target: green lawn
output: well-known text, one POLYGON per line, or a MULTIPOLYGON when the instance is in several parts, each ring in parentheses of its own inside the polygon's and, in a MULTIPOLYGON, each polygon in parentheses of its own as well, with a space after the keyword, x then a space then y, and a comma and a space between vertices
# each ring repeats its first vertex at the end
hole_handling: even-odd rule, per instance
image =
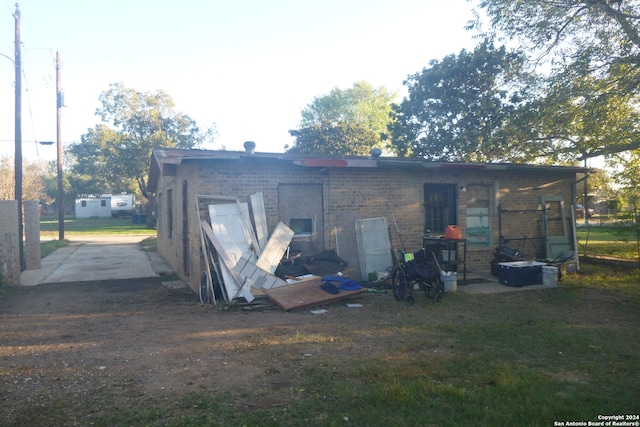
MULTIPOLYGON (((156 235, 156 230, 147 228, 146 224, 134 224, 131 217, 119 218, 98 218, 78 219, 71 217, 66 217, 64 223, 64 231, 65 237, 71 236, 92 235, 156 235)), ((56 237, 58 236, 58 221, 57 217, 48 216, 43 218, 40 223, 41 235, 56 237)))
POLYGON ((578 227, 576 231, 578 240, 579 254, 590 256, 604 256, 623 259, 638 259, 639 256, 635 233, 632 227, 615 226, 615 224, 603 226, 596 225, 592 226, 578 227))

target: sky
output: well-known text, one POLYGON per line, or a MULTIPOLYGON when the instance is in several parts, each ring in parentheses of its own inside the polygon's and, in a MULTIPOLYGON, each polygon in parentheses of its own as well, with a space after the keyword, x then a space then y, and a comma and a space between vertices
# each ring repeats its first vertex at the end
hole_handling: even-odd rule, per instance
MULTIPOLYGON (((325 95, 335 88, 347 89, 360 80, 398 93, 400 98, 406 93, 402 81, 428 66, 430 60, 473 49, 478 42, 463 26, 473 17, 474 2, 464 0, 184 0, 178 1, 160 0, 24 0, 18 2, 21 17, 22 95, 22 149, 24 158, 32 161, 56 159, 56 147, 37 143, 56 140, 55 56, 58 51, 62 60, 60 76, 65 105, 62 109, 61 131, 63 146, 80 141, 81 136, 102 121, 95 114, 100 95, 113 83, 122 82, 126 87, 142 92, 165 91, 174 99, 176 110, 194 119, 203 130, 215 124, 218 132, 215 142, 201 148, 242 150, 244 141, 255 141, 257 152, 281 152, 294 141, 287 131, 298 128, 302 110, 317 97, 325 95)), ((15 69, 13 63, 16 1, 0 0, 0 156, 14 156, 15 69)))

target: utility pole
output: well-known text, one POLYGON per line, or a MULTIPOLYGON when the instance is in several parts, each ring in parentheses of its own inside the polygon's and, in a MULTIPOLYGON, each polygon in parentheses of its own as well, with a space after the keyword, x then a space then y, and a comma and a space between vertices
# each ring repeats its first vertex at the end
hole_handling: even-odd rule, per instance
POLYGON ((14 14, 15 24, 15 58, 14 62, 15 66, 15 166, 15 195, 18 205, 18 223, 19 237, 18 241, 20 264, 20 271, 25 271, 25 266, 23 232, 22 188, 22 152, 21 111, 21 94, 22 90, 21 77, 22 72, 21 67, 20 12, 16 2, 16 10, 14 14))
POLYGON ((57 174, 58 196, 57 205, 58 203, 58 218, 59 240, 64 240, 64 196, 62 168, 62 148, 61 125, 61 109, 63 105, 63 99, 60 82, 61 82, 60 74, 61 64, 61 60, 59 52, 56 52, 56 97, 57 119, 57 174))

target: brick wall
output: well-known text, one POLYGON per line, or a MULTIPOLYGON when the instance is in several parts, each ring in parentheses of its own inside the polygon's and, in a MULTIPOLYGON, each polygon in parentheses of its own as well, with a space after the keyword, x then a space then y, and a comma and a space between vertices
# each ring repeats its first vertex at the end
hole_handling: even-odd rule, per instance
POLYGON ((39 201, 24 201, 25 243, 24 247, 25 257, 25 266, 27 270, 38 269, 41 267, 40 233, 40 224, 39 201))
MULTIPOLYGON (((240 161, 190 162, 180 165, 175 176, 161 178, 158 189, 163 206, 159 206, 158 251, 197 291, 203 264, 200 251, 200 235, 195 206, 195 194, 236 197, 242 202, 249 202, 250 195, 259 191, 263 193, 269 231, 274 229, 278 221, 278 185, 283 184, 321 184, 323 188, 324 209, 319 216, 323 222, 325 248, 336 249, 335 229, 337 217, 386 218, 389 228, 393 248, 401 248, 400 235, 406 250, 415 252, 421 248, 424 229, 424 184, 429 183, 448 183, 463 188, 469 183, 485 185, 491 187, 490 214, 491 242, 486 246, 468 248, 467 265, 469 270, 487 270, 501 235, 522 249, 527 256, 535 257, 539 245, 541 213, 540 196, 545 195, 563 196, 567 206, 571 203, 574 175, 559 171, 555 174, 513 170, 502 171, 425 169, 421 168, 304 168, 281 162, 255 161, 249 159, 240 161), (182 183, 188 180, 190 214, 188 244, 189 272, 183 269, 182 236, 182 183), (173 238, 168 240, 167 193, 168 189, 173 189, 173 238), (392 211, 397 222, 399 234, 395 229, 392 211)), ((465 234, 467 194, 461 190, 458 194, 458 223, 465 234)))
POLYGON ((18 229, 18 205, 17 201, 0 201, 0 267, 2 274, 2 283, 8 285, 20 285, 20 268, 18 238, 19 234, 18 229))

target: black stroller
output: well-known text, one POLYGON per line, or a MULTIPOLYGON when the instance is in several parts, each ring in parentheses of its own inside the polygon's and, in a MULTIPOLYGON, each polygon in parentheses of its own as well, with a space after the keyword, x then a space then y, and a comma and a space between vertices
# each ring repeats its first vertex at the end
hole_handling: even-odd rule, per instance
POLYGON ((441 301, 444 293, 444 285, 440 276, 440 269, 435 258, 430 252, 429 255, 434 259, 429 259, 425 250, 412 254, 407 254, 403 251, 398 251, 397 257, 392 275, 392 283, 393 293, 396 300, 405 302, 406 304, 411 305, 415 303, 412 291, 416 288, 422 290, 426 297, 430 298, 438 302, 441 301))

